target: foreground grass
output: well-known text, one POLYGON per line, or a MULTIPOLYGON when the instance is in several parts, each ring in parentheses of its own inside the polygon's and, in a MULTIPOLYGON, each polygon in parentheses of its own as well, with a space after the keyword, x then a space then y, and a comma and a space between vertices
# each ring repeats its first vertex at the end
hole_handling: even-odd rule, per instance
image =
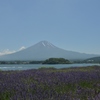
POLYGON ((42 68, 30 70, 18 71, 0 71, 0 100, 100 100, 100 67, 98 66, 90 66, 92 67, 70 68, 65 68, 59 69, 42 67, 42 68))

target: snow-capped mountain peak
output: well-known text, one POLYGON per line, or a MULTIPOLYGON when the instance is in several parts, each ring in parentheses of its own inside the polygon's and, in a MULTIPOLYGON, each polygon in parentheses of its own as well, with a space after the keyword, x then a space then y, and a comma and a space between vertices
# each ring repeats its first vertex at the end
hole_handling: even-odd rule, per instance
POLYGON ((68 51, 60 48, 58 47, 57 47, 51 43, 47 41, 42 41, 40 42, 39 42, 34 45, 30 47, 14 53, 12 54, 11 54, 0 56, 0 60, 2 61, 7 60, 11 61, 14 60, 45 60, 49 58, 56 57, 54 58, 58 58, 73 59, 85 59, 93 57, 94 57, 97 55, 85 54, 72 51, 68 51))
POLYGON ((58 48, 51 43, 47 41, 42 41, 38 43, 35 45, 39 45, 50 48, 58 48))

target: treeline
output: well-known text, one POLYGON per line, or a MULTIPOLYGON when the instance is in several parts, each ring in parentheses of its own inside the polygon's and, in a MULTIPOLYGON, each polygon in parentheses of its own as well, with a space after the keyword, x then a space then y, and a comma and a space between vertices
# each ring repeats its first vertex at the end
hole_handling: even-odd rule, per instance
POLYGON ((93 60, 89 59, 91 60, 82 60, 84 61, 78 60, 72 62, 74 63, 100 63, 100 60, 93 60))
POLYGON ((45 64, 68 64, 72 63, 68 60, 63 58, 50 58, 46 60, 42 63, 45 64))
POLYGON ((68 64, 72 63, 68 60, 63 58, 50 58, 44 61, 0 61, 0 64, 68 64))
POLYGON ((42 61, 0 61, 0 64, 42 64, 44 62, 42 61))
POLYGON ((46 61, 0 61, 0 64, 64 64, 77 63, 100 63, 100 60, 90 60, 92 59, 88 60, 82 60, 70 61, 66 59, 62 58, 50 58, 48 59, 44 60, 46 61))

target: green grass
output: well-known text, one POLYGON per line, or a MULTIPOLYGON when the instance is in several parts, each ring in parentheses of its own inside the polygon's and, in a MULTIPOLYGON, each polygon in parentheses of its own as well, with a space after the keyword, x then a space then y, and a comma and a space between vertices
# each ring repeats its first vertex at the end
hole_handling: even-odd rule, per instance
POLYGON ((95 66, 81 67, 77 67, 63 68, 57 69, 53 67, 49 67, 43 66, 38 69, 39 70, 46 70, 48 72, 69 72, 74 71, 72 72, 79 71, 84 72, 97 71, 100 67, 99 66, 95 66))

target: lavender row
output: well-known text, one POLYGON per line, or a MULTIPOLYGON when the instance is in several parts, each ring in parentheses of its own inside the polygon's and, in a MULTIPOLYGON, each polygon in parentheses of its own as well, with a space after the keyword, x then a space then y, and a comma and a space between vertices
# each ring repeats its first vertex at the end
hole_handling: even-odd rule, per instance
MULTIPOLYGON (((68 71, 68 69, 58 69, 60 70, 54 69, 39 69, 20 71, 0 71, 0 100, 100 100, 100 67, 93 67, 93 70, 86 70, 80 71, 80 68, 73 68, 72 70, 68 71)), ((87 67, 86 69, 88 69, 87 67)))

